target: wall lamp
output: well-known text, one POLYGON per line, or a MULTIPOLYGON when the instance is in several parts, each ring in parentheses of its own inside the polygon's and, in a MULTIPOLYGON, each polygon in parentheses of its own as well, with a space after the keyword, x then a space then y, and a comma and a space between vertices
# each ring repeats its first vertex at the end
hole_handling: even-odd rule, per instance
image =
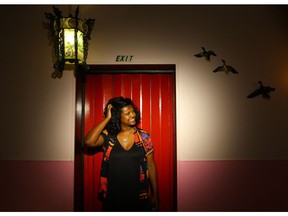
POLYGON ((62 17, 62 12, 57 8, 53 6, 54 15, 50 13, 45 13, 46 18, 50 20, 50 23, 45 23, 50 32, 50 38, 53 45, 54 67, 55 71, 51 74, 53 78, 61 78, 66 65, 75 65, 76 73, 78 73, 78 66, 82 65, 84 71, 88 69, 86 61, 88 54, 88 40, 91 40, 90 36, 94 25, 95 19, 85 19, 84 21, 78 18, 79 10, 79 5, 75 11, 75 16, 69 15, 69 17, 62 17))

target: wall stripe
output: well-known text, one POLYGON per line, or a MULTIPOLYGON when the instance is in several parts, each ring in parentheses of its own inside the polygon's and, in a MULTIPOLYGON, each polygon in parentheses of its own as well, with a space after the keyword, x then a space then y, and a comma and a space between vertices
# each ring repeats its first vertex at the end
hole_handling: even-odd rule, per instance
MULTIPOLYGON (((225 161, 178 161, 178 211, 206 211, 274 211, 288 211, 288 203, 287 199, 288 189, 288 173, 287 169, 288 165, 288 161, 284 160, 242 160, 238 161, 229 160, 225 161)), ((74 165, 74 161, 0 161, 0 211, 73 211, 73 187, 74 165)))
POLYGON ((288 165, 288 160, 234 160, 226 161, 178 161, 178 210, 181 211, 288 211, 288 201, 287 197, 288 191, 288 173, 287 169, 288 165))
POLYGON ((0 161, 0 211, 73 211, 73 191, 74 161, 21 161, 23 160, 15 161, 11 160, 9 161, 0 161))

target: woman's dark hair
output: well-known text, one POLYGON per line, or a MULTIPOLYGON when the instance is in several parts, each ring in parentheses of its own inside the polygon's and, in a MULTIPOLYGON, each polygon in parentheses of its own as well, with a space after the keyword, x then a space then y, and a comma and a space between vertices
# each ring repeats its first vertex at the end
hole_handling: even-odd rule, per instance
POLYGON ((119 97, 111 98, 108 102, 105 107, 104 115, 106 118, 107 112, 107 108, 110 103, 113 107, 111 110, 112 117, 108 123, 105 128, 109 133, 113 135, 117 135, 121 130, 121 118, 122 108, 130 105, 132 106, 136 115, 135 118, 136 123, 135 125, 136 127, 139 123, 141 118, 140 116, 140 112, 130 98, 125 98, 121 96, 122 97, 119 97))

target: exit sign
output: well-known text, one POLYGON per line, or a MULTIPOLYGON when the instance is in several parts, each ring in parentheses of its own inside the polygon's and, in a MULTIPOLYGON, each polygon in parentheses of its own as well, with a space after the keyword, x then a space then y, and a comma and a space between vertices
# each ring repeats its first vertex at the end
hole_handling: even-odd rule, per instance
POLYGON ((132 55, 117 55, 116 58, 116 62, 131 62, 134 56, 132 55))

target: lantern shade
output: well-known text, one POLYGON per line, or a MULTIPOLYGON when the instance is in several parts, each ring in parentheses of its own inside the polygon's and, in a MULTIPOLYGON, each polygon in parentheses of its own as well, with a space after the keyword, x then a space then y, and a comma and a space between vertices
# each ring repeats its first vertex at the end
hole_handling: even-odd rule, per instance
POLYGON ((74 64, 77 60, 79 64, 85 61, 84 50, 86 48, 84 42, 84 35, 87 34, 87 30, 88 28, 86 24, 80 19, 76 19, 72 17, 65 18, 61 18, 60 21, 60 26, 57 26, 57 20, 55 20, 54 25, 55 30, 56 34, 58 31, 59 47, 59 58, 67 64, 74 64), (75 34, 77 34, 77 38, 75 38, 75 34))
MULTIPOLYGON (((81 63, 84 61, 84 48, 83 33, 74 29, 64 29, 59 32, 59 35, 62 35, 64 30, 64 57, 60 56, 65 59, 64 60, 69 62, 71 63, 75 63, 75 59, 78 59, 78 62, 81 63), (77 46, 75 43, 75 30, 77 33, 77 46), (76 54, 76 48, 77 50, 77 57, 76 54)), ((60 48, 59 51, 59 55, 62 55, 61 50, 60 48)))

